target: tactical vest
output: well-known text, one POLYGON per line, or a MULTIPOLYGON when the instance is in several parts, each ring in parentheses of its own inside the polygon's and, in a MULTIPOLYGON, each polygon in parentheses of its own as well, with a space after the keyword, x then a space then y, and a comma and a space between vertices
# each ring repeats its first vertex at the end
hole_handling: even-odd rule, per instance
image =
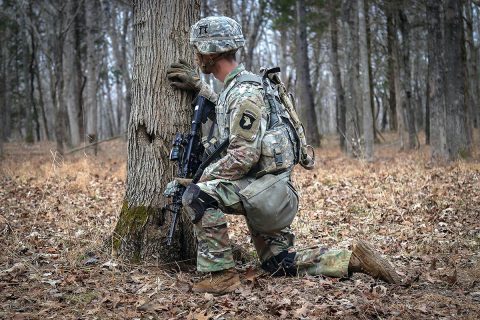
MULTIPOLYGON (((242 83, 253 83, 259 85, 263 90, 263 97, 269 111, 267 129, 262 140, 261 147, 261 156, 257 165, 252 169, 252 173, 258 177, 262 176, 269 173, 276 173, 286 171, 290 169, 296 164, 300 163, 305 168, 311 170, 314 165, 314 158, 313 149, 306 142, 303 126, 300 121, 294 107, 292 96, 287 94, 284 84, 280 80, 277 74, 280 70, 279 68, 263 69, 263 76, 261 76, 249 73, 241 74, 236 78, 234 83, 226 88, 219 98, 217 106, 224 106, 226 98, 231 90, 242 83), (312 156, 308 155, 308 149, 311 149, 312 156)), ((221 110, 217 109, 217 119, 220 128, 224 128, 228 122, 226 118, 225 110, 221 110)), ((223 141, 227 132, 220 132, 220 137, 223 141)))

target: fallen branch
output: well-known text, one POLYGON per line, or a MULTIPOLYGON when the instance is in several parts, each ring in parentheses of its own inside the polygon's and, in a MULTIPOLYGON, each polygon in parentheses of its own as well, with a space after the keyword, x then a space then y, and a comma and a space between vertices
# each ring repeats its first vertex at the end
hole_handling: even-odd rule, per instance
POLYGON ((127 133, 125 132, 120 135, 112 137, 102 140, 94 142, 84 146, 73 149, 65 153, 65 155, 67 155, 87 148, 92 147, 101 143, 113 140, 124 137, 124 135, 127 133))

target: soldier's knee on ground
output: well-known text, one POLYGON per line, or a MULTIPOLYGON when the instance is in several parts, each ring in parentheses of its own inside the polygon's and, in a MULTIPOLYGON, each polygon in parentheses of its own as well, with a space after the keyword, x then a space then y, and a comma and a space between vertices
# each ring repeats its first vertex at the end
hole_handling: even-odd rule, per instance
POLYGON ((182 197, 182 203, 187 210, 194 224, 198 223, 202 218, 204 214, 207 209, 213 209, 218 208, 218 202, 212 197, 205 192, 201 190, 199 186, 195 184, 190 184, 186 189, 182 197))

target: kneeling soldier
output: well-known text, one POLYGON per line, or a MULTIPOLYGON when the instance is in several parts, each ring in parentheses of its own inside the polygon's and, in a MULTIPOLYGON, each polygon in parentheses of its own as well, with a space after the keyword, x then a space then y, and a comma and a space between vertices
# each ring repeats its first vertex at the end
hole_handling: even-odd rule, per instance
POLYGON ((285 130, 285 136, 277 135, 273 142, 269 133, 271 129, 272 109, 264 100, 265 87, 257 81, 254 74, 246 71, 242 64, 237 64, 235 52, 245 44, 241 28, 236 21, 227 17, 207 17, 194 24, 191 29, 190 42, 195 52, 196 62, 204 74, 212 74, 225 85, 223 90, 218 97, 206 83, 202 82, 195 69, 183 61, 173 64, 168 71, 168 78, 174 88, 194 91, 216 104, 217 141, 229 140, 228 146, 219 159, 208 166, 197 184, 181 181, 187 188, 183 197, 183 203, 195 224, 195 230, 198 242, 197 267, 199 272, 211 273, 210 277, 195 284, 193 290, 197 292, 207 292, 219 294, 231 292, 240 285, 239 276, 234 267, 234 261, 228 235, 226 214, 245 214, 252 240, 264 270, 278 276, 311 275, 322 275, 334 277, 347 277, 356 272, 361 272, 390 283, 399 283, 399 278, 389 263, 383 259, 367 243, 360 241, 354 244, 352 251, 344 250, 311 249, 295 251, 293 234, 290 225, 298 209, 298 196, 289 178, 294 162, 294 143, 285 130))

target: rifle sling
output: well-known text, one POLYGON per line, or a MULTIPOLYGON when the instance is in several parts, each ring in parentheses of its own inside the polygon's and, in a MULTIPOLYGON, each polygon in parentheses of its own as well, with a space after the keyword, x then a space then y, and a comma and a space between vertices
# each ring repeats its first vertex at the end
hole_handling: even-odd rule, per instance
POLYGON ((202 163, 199 167, 194 176, 192 180, 192 183, 197 183, 198 181, 201 177, 205 168, 225 149, 228 147, 229 143, 229 139, 227 139, 221 143, 202 163))

